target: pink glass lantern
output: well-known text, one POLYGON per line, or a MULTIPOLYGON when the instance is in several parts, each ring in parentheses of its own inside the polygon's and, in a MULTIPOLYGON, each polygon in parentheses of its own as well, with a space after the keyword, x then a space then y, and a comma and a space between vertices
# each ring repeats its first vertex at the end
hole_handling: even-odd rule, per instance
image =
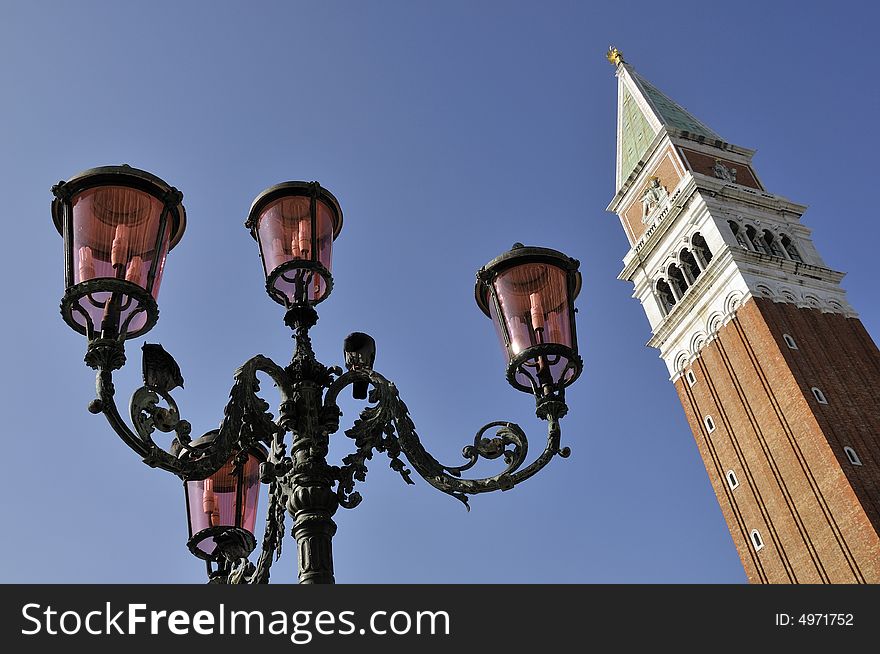
POLYGON ((505 355, 508 380, 514 387, 541 397, 560 390, 574 382, 582 370, 582 363, 577 351, 574 301, 581 288, 581 276, 578 270, 579 262, 555 250, 515 244, 511 250, 493 260, 478 272, 475 293, 478 306, 493 321, 505 355))
MULTIPOLYGON (((223 558, 225 549, 232 545, 246 555, 256 547, 254 532, 260 486, 259 471, 260 463, 266 460, 266 451, 257 444, 245 452, 234 455, 217 471, 206 479, 184 482, 190 538, 188 544, 190 551, 198 557, 210 561, 217 561, 223 558)), ((191 446, 196 447, 203 441, 207 442, 217 433, 212 431, 208 436, 193 442, 191 446)))
POLYGON ((62 303, 62 316, 71 327, 89 338, 134 338, 147 332, 158 319, 157 297, 168 251, 178 243, 185 228, 185 212, 181 193, 150 173, 127 166, 109 166, 89 170, 55 186, 52 213, 56 227, 64 238, 66 291, 62 303))
POLYGON ((265 274, 267 291, 274 300, 288 307, 317 304, 326 298, 332 289, 331 267, 333 242, 342 228, 342 213, 336 198, 316 182, 286 182, 267 189, 254 200, 246 224, 259 245, 265 274))

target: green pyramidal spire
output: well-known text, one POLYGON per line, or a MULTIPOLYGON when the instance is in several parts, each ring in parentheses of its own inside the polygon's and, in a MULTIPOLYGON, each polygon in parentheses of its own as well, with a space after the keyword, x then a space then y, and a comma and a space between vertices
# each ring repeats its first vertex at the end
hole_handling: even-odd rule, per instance
POLYGON ((655 137, 658 130, 653 127, 639 107, 631 92, 625 87, 621 85, 620 90, 621 95, 618 121, 619 125, 619 134, 618 153, 620 178, 625 179, 645 153, 655 137))
POLYGON ((619 82, 618 121, 618 147, 617 186, 622 183, 646 154, 653 141, 661 131, 668 132, 678 131, 700 136, 713 141, 722 140, 719 135, 641 76, 625 61, 618 50, 611 48, 606 56, 616 68, 619 82))

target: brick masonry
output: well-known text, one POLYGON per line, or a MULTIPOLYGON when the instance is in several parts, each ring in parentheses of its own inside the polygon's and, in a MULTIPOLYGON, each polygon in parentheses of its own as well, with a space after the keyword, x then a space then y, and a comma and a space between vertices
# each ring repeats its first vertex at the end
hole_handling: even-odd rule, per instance
MULTIPOLYGON (((670 194, 678 185, 682 176, 679 168, 682 164, 673 158, 677 156, 671 148, 667 148, 659 162, 646 178, 652 176, 657 176, 662 184, 670 194)), ((646 182, 635 196, 629 207, 624 210, 623 215, 624 226, 631 245, 638 241, 647 229, 647 225, 642 222, 643 216, 643 210, 641 196, 647 184, 646 182)))
POLYGON ((683 375, 674 383, 743 565, 751 583, 880 583, 880 392, 880 352, 858 319, 762 298, 749 299, 703 349, 690 367, 697 380, 692 386, 683 375), (852 464, 843 447, 852 447, 863 465, 852 464), (732 490, 726 476, 732 469, 740 484, 732 490), (812 392, 814 386, 823 392, 828 404, 821 404, 812 392), (764 547, 757 549, 750 533, 758 531, 764 547), (782 334, 792 337, 798 349, 789 348, 782 334), (711 432, 705 423, 706 415, 715 423, 711 432))
MULTIPOLYGON (((711 177, 715 177, 714 168, 716 157, 715 157, 683 147, 678 149, 691 170, 711 177)), ((736 177, 736 183, 740 185, 763 190, 757 179, 749 166, 726 159, 722 157, 717 157, 721 162, 729 168, 737 170, 736 177)))

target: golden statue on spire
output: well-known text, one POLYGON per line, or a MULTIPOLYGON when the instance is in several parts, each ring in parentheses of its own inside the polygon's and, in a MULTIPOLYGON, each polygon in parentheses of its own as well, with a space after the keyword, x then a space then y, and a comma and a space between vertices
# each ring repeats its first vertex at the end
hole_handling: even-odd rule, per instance
POLYGON ((609 48, 606 54, 606 57, 611 64, 616 66, 624 62, 622 52, 612 45, 609 48))

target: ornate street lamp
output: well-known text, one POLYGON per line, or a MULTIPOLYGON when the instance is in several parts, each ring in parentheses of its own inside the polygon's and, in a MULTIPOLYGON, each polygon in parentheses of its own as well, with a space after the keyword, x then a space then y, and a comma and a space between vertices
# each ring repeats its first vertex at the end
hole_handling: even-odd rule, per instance
POLYGON ((266 288, 271 298, 289 308, 298 304, 316 304, 326 299, 332 289, 331 263, 333 242, 342 228, 342 213, 335 196, 315 182, 286 182, 269 188, 258 196, 252 205, 246 225, 259 245, 267 281, 266 288))
POLYGON ((582 370, 582 362, 577 353, 576 329, 573 302, 580 290, 581 280, 577 261, 557 251, 545 248, 528 247, 516 242, 511 250, 493 260, 478 272, 475 294, 478 305, 493 320, 508 363, 507 379, 514 388, 534 394, 541 406, 551 400, 564 400, 564 389, 576 380, 582 370))
MULTIPOLYGON (((246 557, 257 547, 254 535, 260 484, 259 465, 267 460, 267 452, 261 444, 255 443, 250 450, 236 453, 218 470, 206 479, 185 481, 184 486, 190 538, 187 545, 193 554, 207 562, 209 578, 229 573, 225 567, 228 561, 246 557), (218 563, 217 571, 211 568, 211 563, 218 563)), ((216 437, 220 430, 214 430, 192 444, 193 448, 206 445, 216 437)))
POLYGON ((88 170, 52 188, 56 198, 52 204, 53 220, 65 243, 65 292, 61 307, 65 322, 90 339, 126 339, 141 336, 151 329, 158 319, 157 298, 167 253, 181 239, 185 226, 185 214, 181 201, 183 195, 152 174, 126 166, 110 166, 88 170))
POLYGON ((269 296, 286 307, 285 323, 294 330, 296 346, 291 363, 283 367, 258 354, 238 369, 220 428, 194 440, 170 392, 184 383, 178 365, 160 344, 143 344, 143 386, 135 391, 130 402, 131 428, 116 408, 112 372, 125 364, 124 341, 146 333, 158 319, 156 299, 166 255, 181 237, 186 221, 180 192, 149 173, 124 166, 92 169, 54 187, 53 218, 64 238, 66 287, 61 311, 66 323, 88 338, 85 363, 97 371, 97 398, 88 405, 91 413, 103 413, 117 435, 149 465, 172 472, 183 479, 190 530, 189 549, 206 562, 212 583, 266 583, 283 536, 286 513, 293 517, 301 583, 333 583, 332 538, 337 528, 332 518, 339 506, 352 509, 362 501, 355 483, 364 481, 373 452, 384 452, 406 483, 412 483, 410 466, 431 485, 468 505, 468 495, 509 489, 541 470, 556 455, 569 456, 569 448, 560 448, 560 419, 568 412, 563 393, 583 370, 576 339, 574 300, 582 285, 577 261, 554 250, 517 245, 478 271, 475 293, 478 305, 494 322, 506 356, 508 383, 535 396, 537 416, 548 423, 548 440, 543 452, 527 466, 528 443, 524 431, 514 423, 499 420, 483 426, 463 452, 465 464, 445 467, 425 450, 395 385, 373 370, 375 341, 358 331, 344 339, 344 367, 327 367, 316 360, 308 333, 318 320, 315 306, 332 291, 331 248, 342 227, 342 211, 333 195, 317 183, 287 182, 266 190, 255 199, 245 224, 259 244, 269 296), (368 404, 346 432, 355 449, 336 466, 326 462, 330 436, 339 430, 338 394, 348 387, 368 404), (259 481, 269 486, 269 505, 261 549, 256 565, 247 559, 256 546, 254 531, 259 481), (258 395, 258 371, 271 377, 281 395, 277 419, 258 395), (474 480, 461 477, 481 459, 503 459, 506 468, 494 476, 474 480), (175 434, 167 450, 152 440, 155 431, 175 434))

